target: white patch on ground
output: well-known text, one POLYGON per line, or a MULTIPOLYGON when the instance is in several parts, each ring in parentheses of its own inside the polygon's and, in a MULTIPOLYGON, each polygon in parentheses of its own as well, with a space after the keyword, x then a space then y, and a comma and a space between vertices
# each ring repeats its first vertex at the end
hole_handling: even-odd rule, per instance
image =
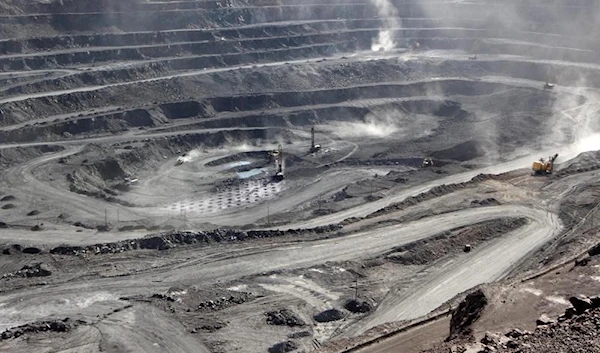
POLYGON ((323 270, 315 268, 310 268, 309 271, 314 272, 320 273, 322 274, 326 273, 323 270))
POLYGON ((335 273, 341 273, 346 272, 346 269, 340 267, 334 266, 332 268, 335 273))
POLYGON ((563 297, 555 296, 546 296, 545 299, 552 302, 563 305, 570 305, 570 302, 564 298, 563 297))
POLYGON ((85 308, 90 306, 98 302, 117 300, 118 300, 118 297, 112 294, 108 293, 99 293, 87 298, 80 298, 75 301, 75 305, 80 308, 85 308))
POLYGON ((590 277, 592 280, 600 282, 600 276, 590 276, 590 277))
POLYGON ((285 181, 277 183, 270 183, 268 179, 262 178, 260 179, 250 179, 238 185, 227 188, 217 193, 209 195, 199 195, 193 198, 184 199, 168 205, 165 205, 162 209, 166 212, 177 213, 184 215, 197 215, 214 213, 228 209, 245 207, 274 198, 284 189, 285 181))
POLYGON ((332 308, 332 303, 340 298, 340 293, 331 292, 308 279, 296 277, 297 278, 278 278, 283 283, 269 284, 264 283, 259 285, 265 289, 275 292, 284 293, 291 295, 300 299, 319 310, 324 310, 332 308))
POLYGON ((241 284, 239 285, 238 285, 227 288, 227 290, 236 292, 240 292, 246 290, 248 286, 245 284, 241 284))
POLYGON ((530 293, 536 295, 534 296, 539 296, 543 294, 543 291, 539 290, 540 289, 530 288, 523 288, 522 291, 530 293))
POLYGON ((170 292, 170 295, 173 296, 181 296, 187 294, 187 291, 185 290, 181 290, 183 291, 174 291, 170 292))
POLYGON ((333 334, 342 322, 343 321, 334 321, 336 322, 322 323, 317 323, 313 328, 313 338, 320 342, 323 342, 329 340, 333 334))

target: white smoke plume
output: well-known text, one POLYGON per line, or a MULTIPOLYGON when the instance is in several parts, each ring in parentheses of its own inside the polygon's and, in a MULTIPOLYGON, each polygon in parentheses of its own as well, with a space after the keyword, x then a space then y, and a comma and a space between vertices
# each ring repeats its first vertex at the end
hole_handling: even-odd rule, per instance
POLYGON ((397 8, 392 4, 390 0, 371 0, 371 3, 376 7, 378 15, 382 22, 382 26, 381 26, 377 37, 372 40, 371 50, 373 51, 390 50, 396 48, 396 43, 394 39, 394 30, 402 27, 401 25, 397 8))
POLYGON ((394 109, 386 109, 369 113, 364 117, 363 121, 352 121, 340 122, 331 126, 331 131, 341 138, 359 138, 368 137, 383 138, 392 136, 396 139, 401 139, 409 137, 416 138, 429 135, 438 125, 436 118, 427 115, 407 114, 394 109))

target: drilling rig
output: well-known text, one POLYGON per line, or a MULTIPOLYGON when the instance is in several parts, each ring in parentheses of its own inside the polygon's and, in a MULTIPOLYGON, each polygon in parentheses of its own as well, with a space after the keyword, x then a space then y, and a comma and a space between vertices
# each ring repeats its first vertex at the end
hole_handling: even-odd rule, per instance
POLYGON ((275 157, 275 161, 276 171, 273 177, 274 180, 279 181, 283 180, 284 178, 284 167, 283 152, 281 144, 280 146, 279 144, 278 149, 279 150, 273 151, 272 155, 275 157))
POLYGON ((321 148, 322 147, 318 144, 315 144, 315 129, 313 125, 311 128, 311 144, 310 153, 314 153, 319 151, 321 148))

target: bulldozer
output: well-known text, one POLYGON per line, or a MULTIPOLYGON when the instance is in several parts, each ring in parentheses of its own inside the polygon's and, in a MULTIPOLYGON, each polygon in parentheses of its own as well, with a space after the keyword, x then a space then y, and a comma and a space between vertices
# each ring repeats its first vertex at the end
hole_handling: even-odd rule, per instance
POLYGON ((558 154, 553 155, 555 156, 550 156, 547 160, 541 157, 539 161, 537 161, 533 162, 532 166, 533 174, 536 175, 547 174, 551 174, 553 171, 554 162, 558 156, 558 154))

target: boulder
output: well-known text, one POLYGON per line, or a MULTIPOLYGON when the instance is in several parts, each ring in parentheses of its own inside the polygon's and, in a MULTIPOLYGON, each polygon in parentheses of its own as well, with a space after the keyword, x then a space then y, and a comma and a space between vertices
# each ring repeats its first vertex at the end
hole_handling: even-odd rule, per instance
POLYGON ((536 324, 539 326, 548 325, 556 322, 556 321, 550 318, 545 314, 543 314, 536 320, 536 324))
POLYGON ((584 297, 574 297, 576 296, 569 298, 569 300, 578 314, 581 313, 590 308, 592 308, 592 302, 590 298, 584 297))
POLYGON ((525 335, 529 334, 529 332, 514 328, 504 335, 507 337, 512 338, 518 338, 525 335))
POLYGON ((459 336, 467 334, 470 332, 470 326, 479 319, 480 316, 488 302, 487 298, 481 289, 478 289, 467 295, 463 301, 459 305, 452 314, 450 326, 450 334, 447 340, 451 340, 459 336))

